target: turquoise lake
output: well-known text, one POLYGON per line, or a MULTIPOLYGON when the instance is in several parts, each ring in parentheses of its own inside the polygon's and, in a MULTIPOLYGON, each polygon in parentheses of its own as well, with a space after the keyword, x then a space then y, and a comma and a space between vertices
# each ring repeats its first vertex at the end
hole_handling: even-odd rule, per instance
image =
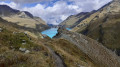
MULTIPOLYGON (((55 36, 57 33, 58 28, 51 28, 47 30, 46 30, 40 33, 45 34, 51 38, 55 36)), ((70 28, 66 28, 68 30, 72 30, 70 28)))

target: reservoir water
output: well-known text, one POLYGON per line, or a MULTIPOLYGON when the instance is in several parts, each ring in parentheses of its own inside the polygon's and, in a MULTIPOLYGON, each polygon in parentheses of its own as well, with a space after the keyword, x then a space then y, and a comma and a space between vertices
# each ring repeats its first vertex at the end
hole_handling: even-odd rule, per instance
MULTIPOLYGON (((51 38, 55 36, 57 33, 58 28, 51 28, 47 30, 46 30, 40 33, 45 34, 51 38)), ((66 28, 68 30, 72 30, 70 28, 66 28)))

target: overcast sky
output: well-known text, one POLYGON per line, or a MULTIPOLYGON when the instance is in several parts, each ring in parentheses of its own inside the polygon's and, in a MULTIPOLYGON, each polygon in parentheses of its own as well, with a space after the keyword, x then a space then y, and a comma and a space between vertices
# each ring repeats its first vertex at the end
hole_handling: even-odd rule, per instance
POLYGON ((76 14, 82 12, 88 12, 93 10, 97 10, 98 9, 109 2, 113 0, 0 0, 0 4, 4 4, 8 5, 13 8, 16 9, 18 9, 22 11, 28 11, 34 15, 35 16, 41 17, 44 20, 49 24, 53 24, 57 25, 58 24, 67 18, 68 16, 76 14))

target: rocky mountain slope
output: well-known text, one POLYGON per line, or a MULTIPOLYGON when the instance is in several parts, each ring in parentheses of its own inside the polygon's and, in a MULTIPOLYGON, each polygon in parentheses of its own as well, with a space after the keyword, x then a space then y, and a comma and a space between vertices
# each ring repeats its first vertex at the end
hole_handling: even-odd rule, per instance
POLYGON ((88 37, 81 34, 75 33, 76 32, 71 32, 63 28, 59 28, 58 30, 58 34, 54 37, 57 38, 63 38, 74 44, 74 45, 78 47, 78 50, 80 50, 87 55, 89 56, 87 57, 90 57, 95 63, 101 67, 119 67, 120 65, 120 58, 114 53, 105 47, 101 44, 94 40, 88 37))
POLYGON ((63 26, 64 26, 68 28, 69 27, 73 27, 76 23, 77 25, 77 23, 79 20, 84 18, 86 14, 87 16, 88 12, 82 12, 76 15, 72 15, 70 16, 65 20, 58 25, 63 26))
POLYGON ((45 22, 46 21, 44 21, 40 18, 39 17, 35 17, 30 13, 25 11, 21 11, 13 9, 10 7, 6 5, 0 5, 0 17, 4 18, 3 19, 16 24, 22 26, 29 28, 38 29, 40 30, 38 31, 42 31, 49 28, 45 22))
MULTIPOLYGON (((119 40, 120 32, 119 28, 120 22, 120 1, 118 0, 113 0, 113 1, 105 5, 99 9, 95 11, 90 12, 90 15, 81 20, 77 22, 73 22, 75 23, 79 23, 75 25, 72 29, 73 32, 76 32, 81 33, 90 37, 91 38, 92 38, 98 41, 108 48, 109 49, 113 50, 114 51, 119 55, 120 55, 120 44, 119 46, 120 42, 119 43, 120 38, 119 40)), ((72 20, 72 18, 69 18, 69 20, 72 20)))
POLYGON ((91 23, 93 22, 91 21, 94 21, 109 14, 111 13, 112 14, 119 13, 120 8, 119 5, 120 5, 119 0, 118 1, 114 0, 113 1, 105 5, 92 14, 87 18, 81 21, 80 24, 79 24, 75 27, 72 29, 75 31, 81 31, 85 29, 86 28, 82 28, 86 26, 85 25, 89 24, 88 25, 91 23))
POLYGON ((87 18, 80 23, 80 24, 73 28, 73 32, 74 31, 85 34, 86 35, 100 42, 105 46, 110 49, 116 52, 117 55, 120 55, 120 47, 119 43, 120 44, 119 40, 120 40, 119 38, 120 34, 120 29, 119 31, 120 26, 119 28, 120 22, 120 2, 119 0, 115 0, 111 2, 103 7, 93 14, 88 18, 87 18), (86 23, 83 21, 87 21, 88 26, 85 26, 81 24, 86 23), (91 20, 89 22, 88 19, 89 19, 91 20), (93 18, 91 19, 89 18, 93 18))

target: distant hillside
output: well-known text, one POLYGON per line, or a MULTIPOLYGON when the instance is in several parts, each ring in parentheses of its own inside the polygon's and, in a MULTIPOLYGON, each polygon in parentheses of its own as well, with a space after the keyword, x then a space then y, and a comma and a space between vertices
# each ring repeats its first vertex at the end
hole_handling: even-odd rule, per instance
POLYGON ((81 19, 85 17, 86 14, 87 16, 88 12, 82 12, 76 15, 72 15, 68 17, 68 18, 59 24, 60 26, 69 27, 69 28, 75 26, 75 24, 79 24, 77 22, 81 19))
POLYGON ((49 27, 54 28, 58 28, 59 26, 58 25, 48 24, 47 24, 49 27))
POLYGON ((0 5, 0 17, 4 18, 3 19, 16 24, 20 26, 23 26, 29 28, 39 29, 39 31, 42 31, 49 28, 49 27, 45 22, 45 21, 38 17, 35 17, 30 13, 26 11, 21 11, 13 9, 10 7, 6 5, 0 5))

